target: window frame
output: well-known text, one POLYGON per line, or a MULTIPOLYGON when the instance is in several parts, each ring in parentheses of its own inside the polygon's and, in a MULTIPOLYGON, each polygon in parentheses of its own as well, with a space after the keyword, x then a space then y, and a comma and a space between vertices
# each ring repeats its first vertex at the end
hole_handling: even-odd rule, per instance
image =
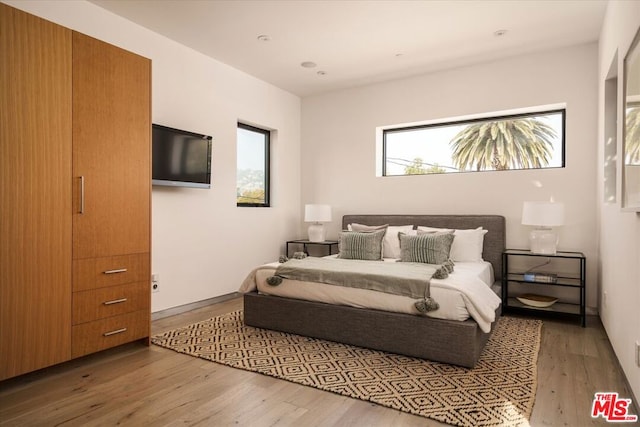
MULTIPOLYGON (((265 188, 264 203, 245 203, 237 201, 239 196, 236 194, 236 207, 271 207, 270 192, 270 171, 271 131, 269 130, 246 124, 247 123, 237 122, 236 135, 238 130, 242 129, 264 135, 264 149, 265 153, 264 174, 264 182, 265 188)), ((236 159, 236 184, 237 182, 237 157, 236 159)), ((237 148, 238 141, 236 138, 236 155, 238 155, 237 148)))
POLYGON ((401 174, 397 175, 387 175, 387 133, 410 131, 464 124, 471 124, 482 122, 504 120, 561 113, 561 131, 559 136, 561 140, 561 165, 539 168, 530 168, 508 169, 504 171, 519 171, 566 168, 566 107, 556 108, 509 114, 503 114, 494 116, 490 115, 472 118, 447 121, 443 121, 407 126, 391 126, 382 128, 382 154, 381 177, 396 177, 457 174, 462 173, 493 172, 502 172, 502 170, 467 170, 448 173, 401 174))

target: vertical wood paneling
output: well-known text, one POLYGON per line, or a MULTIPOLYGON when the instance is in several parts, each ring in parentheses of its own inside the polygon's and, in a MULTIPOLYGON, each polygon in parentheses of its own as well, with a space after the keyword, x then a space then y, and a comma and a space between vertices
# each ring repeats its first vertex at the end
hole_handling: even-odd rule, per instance
POLYGON ((84 35, 73 32, 73 173, 74 177, 73 258, 78 259, 149 252, 150 240, 150 60, 84 35), (79 184, 81 175, 85 178, 84 213, 80 215, 79 184))
POLYGON ((146 59, 0 3, 0 380, 69 360, 73 348, 87 343, 72 341, 72 260, 111 259, 116 255, 132 254, 138 258, 142 257, 138 297, 141 308, 135 334, 110 341, 117 343, 149 335, 149 288, 144 286, 149 279, 150 233, 150 61, 146 59), (80 201, 79 175, 85 177, 85 213, 79 215, 80 201))
POLYGON ((71 119, 72 47, 70 30, 0 3, 0 380, 67 360, 71 353, 71 119))

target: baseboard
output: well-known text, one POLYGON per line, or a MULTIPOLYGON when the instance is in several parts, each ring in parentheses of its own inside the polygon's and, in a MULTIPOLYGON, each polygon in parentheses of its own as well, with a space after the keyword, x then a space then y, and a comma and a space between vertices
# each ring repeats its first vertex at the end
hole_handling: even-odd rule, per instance
POLYGON ((232 292, 234 293, 227 294, 212 298, 167 309, 151 313, 151 319, 152 321, 180 314, 200 308, 206 306, 222 302, 239 297, 241 294, 237 292, 232 292))

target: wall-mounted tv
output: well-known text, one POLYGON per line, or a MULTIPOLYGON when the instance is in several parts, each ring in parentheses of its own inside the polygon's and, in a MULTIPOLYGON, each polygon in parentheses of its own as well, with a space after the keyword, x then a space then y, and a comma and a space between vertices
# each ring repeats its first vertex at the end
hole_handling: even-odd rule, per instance
POLYGON ((152 185, 204 188, 210 188, 211 182, 211 163, 212 137, 191 132, 153 124, 152 129, 152 185))

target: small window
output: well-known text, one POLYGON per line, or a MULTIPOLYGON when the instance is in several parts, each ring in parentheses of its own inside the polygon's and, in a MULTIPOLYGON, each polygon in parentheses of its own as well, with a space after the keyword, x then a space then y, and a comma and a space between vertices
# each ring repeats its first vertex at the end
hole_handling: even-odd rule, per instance
POLYGON ((383 153, 382 176, 438 174, 445 173, 525 169, 556 168, 564 167, 565 109, 551 111, 503 116, 389 129, 383 129, 383 153))
POLYGON ((269 195, 270 191, 269 185, 270 143, 270 131, 240 123, 238 123, 237 136, 237 206, 248 207, 270 207, 269 195))

